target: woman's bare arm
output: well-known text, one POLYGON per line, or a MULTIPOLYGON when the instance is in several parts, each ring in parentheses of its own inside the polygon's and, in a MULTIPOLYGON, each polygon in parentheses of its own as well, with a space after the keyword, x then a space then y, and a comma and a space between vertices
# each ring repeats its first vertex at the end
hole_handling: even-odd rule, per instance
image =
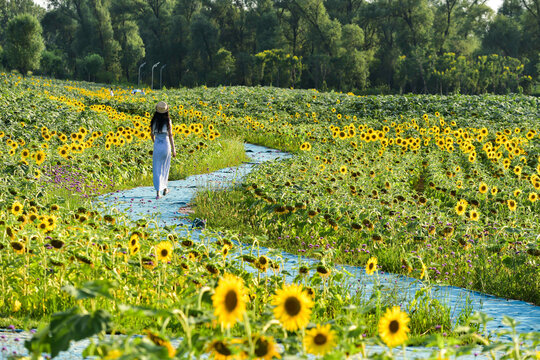
POLYGON ((169 139, 171 147, 172 156, 175 157, 176 155, 175 145, 174 142, 172 130, 172 125, 171 121, 169 121, 168 134, 169 139))

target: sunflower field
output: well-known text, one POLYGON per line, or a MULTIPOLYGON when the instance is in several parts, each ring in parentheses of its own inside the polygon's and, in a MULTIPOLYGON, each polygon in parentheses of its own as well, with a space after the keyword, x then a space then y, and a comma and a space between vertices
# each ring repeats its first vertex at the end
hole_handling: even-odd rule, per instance
POLYGON ((402 357, 420 345, 425 358, 444 359, 478 352, 494 358, 537 359, 540 334, 518 332, 514 320, 505 317, 505 329, 497 332, 486 331, 487 317, 466 307, 457 311, 431 294, 432 285, 448 284, 540 305, 540 128, 539 99, 525 96, 369 96, 290 89, 231 87, 160 90, 133 95, 130 88, 114 88, 114 94, 96 84, 0 74, 0 151, 4 160, 0 166, 0 260, 1 268, 0 327, 39 328, 25 346, 34 359, 45 353, 55 356, 69 347, 70 340, 93 339, 83 355, 106 359, 156 359, 175 358, 256 359, 325 357, 329 359, 402 357), (133 221, 124 213, 100 205, 98 196, 118 190, 151 184, 152 168, 149 123, 156 102, 163 100, 170 105, 178 156, 172 160, 170 181, 247 162, 243 141, 292 152, 290 159, 262 164, 239 185, 224 191, 201 191, 194 200, 194 216, 209 220, 196 242, 186 226, 159 227, 154 217, 133 221), (423 284, 411 303, 403 300, 400 289, 385 287, 378 278, 383 271, 417 278, 423 284), (365 275, 352 287, 348 272, 334 268, 341 263, 365 267, 365 275), (301 262, 289 270, 280 250, 316 259, 315 265, 301 262), (276 249, 265 255, 258 252, 259 245, 276 249), (250 244, 252 251, 248 255, 238 243, 250 244), (374 287, 369 294, 363 290, 368 283, 374 287), (112 334, 144 336, 107 336, 112 334))

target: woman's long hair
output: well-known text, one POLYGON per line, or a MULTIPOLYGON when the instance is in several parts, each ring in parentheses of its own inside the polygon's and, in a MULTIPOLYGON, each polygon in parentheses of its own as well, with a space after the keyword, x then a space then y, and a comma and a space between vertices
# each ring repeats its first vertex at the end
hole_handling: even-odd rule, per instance
POLYGON ((152 132, 157 131, 161 131, 161 130, 166 123, 167 127, 167 128, 170 133, 171 130, 169 125, 170 123, 170 118, 168 110, 167 112, 163 113, 156 112, 151 120, 150 127, 152 132))

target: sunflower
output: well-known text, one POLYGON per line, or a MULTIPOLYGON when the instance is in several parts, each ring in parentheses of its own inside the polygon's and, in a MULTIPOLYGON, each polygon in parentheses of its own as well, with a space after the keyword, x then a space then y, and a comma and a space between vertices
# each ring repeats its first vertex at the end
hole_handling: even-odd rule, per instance
POLYGON ((46 220, 42 220, 38 225, 37 228, 43 231, 48 231, 49 229, 49 224, 46 220))
POLYGON ((227 254, 228 256, 229 250, 230 250, 228 246, 224 245, 226 246, 223 246, 220 252, 223 258, 226 258, 227 254))
POLYGON ((41 165, 45 160, 46 156, 44 152, 40 150, 34 154, 34 158, 36 162, 37 165, 41 165))
POLYGON ((466 207, 465 203, 464 205, 461 201, 459 202, 458 202, 455 208, 457 215, 461 216, 465 213, 466 207))
POLYGON ((529 201, 533 203, 537 201, 538 199, 538 194, 534 192, 531 192, 528 197, 529 201))
POLYGON ((182 246, 188 247, 192 247, 194 244, 194 242, 193 241, 189 239, 186 239, 181 242, 182 246))
POLYGON ((407 326, 410 320, 409 316, 406 313, 402 312, 399 306, 395 306, 388 309, 379 321, 378 327, 379 335, 384 343, 391 348, 402 344, 408 339, 407 334, 410 330, 407 326))
POLYGON ((148 330, 146 330, 146 333, 148 337, 152 342, 158 346, 164 347, 166 348, 168 352, 169 358, 173 358, 175 356, 176 352, 176 351, 170 342, 164 339, 148 330))
POLYGON ((213 264, 211 263, 209 263, 205 265, 205 269, 212 275, 218 275, 220 272, 219 268, 213 264))
POLYGON ((23 206, 20 202, 16 201, 14 202, 13 203, 11 209, 12 214, 16 216, 17 216, 21 215, 23 210, 23 206))
POLYGON ((309 268, 305 265, 303 265, 299 267, 299 274, 303 276, 304 275, 308 275, 309 273, 309 268))
POLYGON ((149 270, 151 270, 155 268, 156 266, 156 264, 153 258, 145 256, 146 257, 142 257, 141 262, 143 267, 149 270))
POLYGON ((322 264, 319 264, 316 268, 316 272, 322 277, 328 277, 331 272, 331 269, 322 264))
POLYGON ((207 350, 211 353, 211 357, 216 360, 229 360, 233 359, 235 355, 229 344, 222 340, 216 340, 208 345, 207 350))
POLYGON ((202 256, 201 253, 196 250, 190 250, 188 254, 188 260, 193 262, 198 261, 201 257, 202 256))
POLYGON ((272 300, 272 303, 275 307, 273 311, 275 316, 283 325, 286 330, 293 331, 306 326, 309 321, 311 314, 311 308, 313 307, 313 303, 310 297, 305 290, 303 290, 301 285, 293 284, 285 285, 281 289, 277 290, 272 300))
POLYGON ((158 261, 159 260, 166 263, 166 262, 170 262, 172 259, 172 247, 173 247, 171 243, 167 241, 162 241, 156 246, 155 250, 158 261))
POLYGON ((311 144, 308 142, 303 142, 305 143, 301 144, 300 150, 305 151, 309 151, 307 152, 311 151, 311 144))
POLYGON ((15 253, 19 254, 23 254, 25 251, 25 244, 18 241, 12 241, 10 244, 13 249, 15 253))
POLYGON ((507 204, 510 211, 515 211, 517 207, 517 205, 515 201, 516 200, 510 199, 508 201, 507 199, 507 204))
POLYGON ((365 270, 368 275, 372 275, 376 270, 377 272, 377 258, 375 257, 371 257, 368 261, 366 265, 365 270))
POLYGON ((347 167, 344 165, 340 167, 339 172, 342 174, 346 174, 347 172, 347 167))
POLYGON ((497 195, 498 191, 498 188, 497 187, 493 187, 491 190, 491 194, 494 196, 497 195))
POLYGON ((473 221, 478 221, 479 219, 479 214, 476 210, 472 209, 474 210, 471 210, 469 215, 469 219, 473 221))
POLYGON ((129 242, 129 246, 130 248, 135 247, 139 245, 139 234, 137 233, 133 233, 130 237, 129 242))
POLYGON ((237 320, 241 320, 246 310, 247 291, 244 287, 243 280, 231 274, 225 274, 219 281, 215 293, 212 297, 215 317, 216 315, 223 326, 229 327, 235 324, 237 320))
POLYGON ((269 258, 261 254, 256 260, 254 264, 257 269, 262 272, 266 272, 270 264, 269 258))
POLYGON ((138 253, 140 249, 140 247, 138 243, 137 245, 133 246, 132 245, 129 249, 131 257, 132 256, 138 253))
POLYGON ((488 191, 488 187, 486 183, 482 182, 479 187, 479 192, 483 194, 484 194, 488 191))
POLYGON ((361 225, 357 223, 352 223, 351 226, 352 229, 356 230, 360 230, 362 229, 362 225, 361 225))
POLYGON ((321 327, 318 323, 317 327, 306 331, 303 341, 306 352, 311 354, 318 355, 322 356, 330 352, 334 347, 336 343, 336 337, 335 332, 331 329, 330 324, 325 325, 321 327))
POLYGON ((272 337, 264 336, 263 335, 255 337, 254 342, 254 351, 255 359, 266 360, 270 360, 274 358, 281 358, 281 355, 277 351, 276 343, 272 337))

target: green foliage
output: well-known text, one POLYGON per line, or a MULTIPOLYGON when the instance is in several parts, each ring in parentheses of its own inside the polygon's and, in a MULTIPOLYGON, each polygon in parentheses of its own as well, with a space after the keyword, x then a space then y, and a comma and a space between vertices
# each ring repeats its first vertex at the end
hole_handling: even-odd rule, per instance
POLYGON ((488 56, 480 56, 475 59, 459 56, 454 53, 446 53, 439 56, 429 56, 419 64, 419 59, 400 56, 397 62, 395 78, 401 89, 412 86, 418 80, 419 74, 416 70, 418 66, 423 67, 427 90, 432 93, 446 94, 451 93, 475 94, 488 92, 497 93, 523 92, 530 93, 532 88, 532 76, 523 74, 525 66, 517 58, 499 56, 495 54, 488 56))
MULTIPOLYGON (((25 342, 25 346, 34 357, 39 357, 43 352, 50 353, 52 357, 56 357, 61 351, 67 351, 72 341, 76 341, 88 338, 98 334, 104 332, 111 327, 112 316, 108 311, 100 309, 90 312, 87 311, 83 308, 76 307, 69 310, 52 315, 51 320, 49 325, 39 330, 32 339, 25 342)), ((105 296, 111 298, 107 290, 114 286, 109 282, 100 280, 86 283, 80 288, 75 288, 71 286, 63 288, 66 292, 78 300, 93 298, 97 296, 105 296)))
POLYGON ((11 19, 7 25, 6 36, 6 42, 5 55, 8 63, 12 68, 16 68, 24 75, 31 70, 39 69, 41 54, 44 48, 42 36, 42 30, 41 26, 36 18, 29 14, 24 14, 11 19))
MULTIPOLYGON (((97 21, 97 27, 96 29, 99 35, 98 39, 100 43, 99 44, 102 51, 106 73, 100 75, 101 79, 110 82, 118 79, 120 75, 120 66, 119 62, 121 49, 119 43, 114 38, 110 15, 108 7, 106 6, 107 2, 104 0, 93 0, 94 7, 93 9, 95 17, 97 21)), ((125 50, 131 50, 126 48, 125 50)))
POLYGON ((105 62, 102 56, 98 54, 90 54, 77 61, 77 64, 80 72, 84 73, 89 81, 94 80, 98 77, 97 76, 102 70, 105 62))
MULTIPOLYGON (((284 1, 256 0, 247 4, 230 0, 206 2, 199 0, 83 0, 75 2, 56 0, 44 15, 24 1, 0 4, 0 25, 22 12, 32 12, 41 18, 47 50, 44 74, 61 77, 73 74, 80 79, 108 82, 138 82, 138 66, 144 62, 150 64, 142 68, 142 82, 149 85, 151 77, 150 65, 156 63, 167 64, 163 74, 163 81, 166 87, 208 85, 263 85, 372 93, 390 92, 439 93, 531 92, 539 73, 537 68, 540 39, 540 28, 532 1, 505 0, 497 17, 487 5, 469 0, 462 1, 450 0, 377 0, 370 2, 355 0, 306 0, 284 1), (508 86, 484 86, 475 74, 432 76, 431 59, 440 58, 449 53, 465 57, 467 65, 477 62, 477 57, 495 54, 501 57, 518 59, 525 66, 522 73, 532 78, 521 77, 508 86), (90 54, 99 54, 103 59, 103 68, 91 77, 81 63, 90 54), (294 62, 282 60, 264 63, 258 55, 266 51, 298 59, 294 62), (64 59, 63 71, 57 69, 60 64, 51 52, 64 59), (408 61, 398 60, 404 56, 408 61)), ((493 80, 499 83, 509 82, 502 74, 490 74, 502 78, 493 80)))
POLYGON ((137 68, 137 64, 144 58, 146 53, 145 50, 144 43, 139 33, 139 28, 136 22, 127 20, 120 23, 115 31, 115 35, 121 47, 120 58, 120 64, 124 72, 124 77, 129 80, 136 74, 137 68))
POLYGON ((66 67, 67 65, 62 53, 58 51, 43 51, 40 63, 40 73, 47 76, 58 78, 62 78, 66 77, 66 67))

